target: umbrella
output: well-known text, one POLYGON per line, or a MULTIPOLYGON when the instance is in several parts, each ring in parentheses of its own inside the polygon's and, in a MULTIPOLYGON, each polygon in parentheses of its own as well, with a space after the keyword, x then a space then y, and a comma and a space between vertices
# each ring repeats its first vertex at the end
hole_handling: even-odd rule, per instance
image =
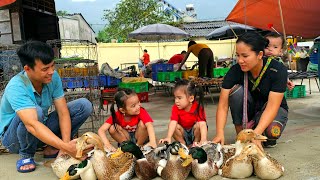
POLYGON ((131 38, 146 41, 157 41, 158 43, 158 51, 159 57, 160 59, 159 42, 160 41, 166 40, 170 40, 181 39, 186 38, 190 36, 188 33, 176 27, 171 26, 166 24, 152 24, 150 25, 144 26, 130 33, 129 34, 129 38, 131 38))
POLYGON ((206 36, 206 39, 210 40, 219 39, 224 39, 233 38, 247 31, 254 30, 255 30, 254 28, 249 26, 239 24, 236 24, 232 25, 228 25, 218 28, 214 30, 206 36), (236 35, 234 34, 235 32, 236 34, 236 35))
POLYGON ((314 38, 320 35, 320 25, 320 18, 316 18, 319 14, 319 0, 253 0, 239 0, 235 6, 226 19, 228 21, 230 21, 248 25, 253 26, 257 28, 269 30, 268 26, 269 22, 273 24, 274 29, 281 32, 285 35, 288 34, 292 35, 301 36, 305 38, 314 38))
POLYGON ((2 7, 13 3, 17 0, 1 0, 0 3, 0 7, 2 7))

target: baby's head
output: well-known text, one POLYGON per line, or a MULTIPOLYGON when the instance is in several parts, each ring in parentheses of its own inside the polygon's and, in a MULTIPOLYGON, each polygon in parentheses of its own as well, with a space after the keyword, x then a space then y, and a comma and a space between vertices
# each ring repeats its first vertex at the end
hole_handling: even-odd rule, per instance
MULTIPOLYGON (((124 114, 131 115, 137 115, 140 113, 140 109, 141 105, 139 99, 137 95, 133 90, 129 89, 119 89, 117 93, 115 94, 114 98, 115 104, 116 104, 119 111, 124 114)), ((114 107, 112 107, 110 108, 114 110, 114 107)))
POLYGON ((284 45, 285 41, 283 36, 282 35, 275 32, 271 32, 266 35, 265 36, 266 39, 269 40, 269 44, 268 45, 265 49, 264 51, 264 55, 269 56, 282 56, 284 45))

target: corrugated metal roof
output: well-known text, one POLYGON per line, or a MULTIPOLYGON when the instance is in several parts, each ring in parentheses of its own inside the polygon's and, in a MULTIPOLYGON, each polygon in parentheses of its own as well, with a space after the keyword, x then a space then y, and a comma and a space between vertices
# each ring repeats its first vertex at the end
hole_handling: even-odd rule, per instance
POLYGON ((236 24, 238 23, 229 22, 227 23, 226 21, 222 20, 219 20, 215 21, 206 21, 190 22, 186 22, 182 24, 182 29, 187 32, 193 37, 204 37, 214 30, 215 29, 229 24, 236 24))

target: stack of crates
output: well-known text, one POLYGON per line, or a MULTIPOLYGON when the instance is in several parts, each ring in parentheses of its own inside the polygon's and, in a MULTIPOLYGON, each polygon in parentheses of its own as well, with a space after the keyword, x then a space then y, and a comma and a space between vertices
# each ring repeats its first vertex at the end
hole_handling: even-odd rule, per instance
POLYGON ((285 98, 289 99, 292 98, 292 99, 305 97, 306 96, 306 92, 305 85, 297 85, 294 87, 295 88, 290 91, 287 89, 284 95, 285 97, 285 98))
POLYGON ((73 67, 75 68, 62 68, 57 70, 61 78, 64 90, 65 89, 85 88, 92 87, 99 87, 100 79, 98 75, 98 71, 97 67, 79 68, 73 67))
POLYGON ((182 77, 182 71, 177 71, 175 72, 158 72, 157 74, 157 78, 159 82, 173 82, 177 79, 175 78, 181 79, 182 77))
MULTIPOLYGON (((161 64, 157 63, 159 64, 153 64, 152 67, 152 79, 155 81, 166 82, 170 80, 172 78, 174 82, 175 77, 173 76, 178 75, 172 71, 174 71, 174 64, 161 64)), ((181 76, 180 77, 181 79, 181 76)))
POLYGON ((148 82, 120 82, 119 87, 120 88, 125 88, 134 90, 137 94, 139 98, 140 102, 148 102, 148 82))
POLYGON ((226 75, 230 68, 226 68, 216 67, 218 68, 214 68, 213 71, 213 77, 215 78, 224 77, 226 75))

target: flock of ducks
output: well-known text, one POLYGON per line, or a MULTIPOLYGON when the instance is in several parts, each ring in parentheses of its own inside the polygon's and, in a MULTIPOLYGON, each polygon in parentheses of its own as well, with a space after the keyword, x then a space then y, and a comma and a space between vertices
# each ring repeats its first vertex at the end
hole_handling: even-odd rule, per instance
POLYGON ((187 178, 191 172, 196 179, 205 180, 217 175, 228 178, 246 178, 252 176, 253 172, 259 179, 276 179, 283 175, 284 169, 282 165, 269 155, 262 151, 253 143, 250 142, 253 140, 267 140, 265 136, 255 134, 252 129, 245 129, 239 133, 235 144, 227 145, 222 145, 209 142, 203 145, 189 149, 184 145, 178 142, 174 142, 154 149, 150 148, 144 148, 142 149, 130 141, 126 141, 122 142, 116 152, 110 153, 106 153, 102 142, 99 136, 91 132, 87 132, 77 139, 77 157, 82 157, 83 151, 87 145, 94 144, 94 149, 90 157, 82 162, 67 155, 59 156, 51 165, 54 172, 61 180, 75 179, 92 180, 110 180, 119 179, 123 180, 132 179, 135 173, 139 179, 147 180, 155 178, 159 176, 163 179, 170 180, 182 180, 187 178))

